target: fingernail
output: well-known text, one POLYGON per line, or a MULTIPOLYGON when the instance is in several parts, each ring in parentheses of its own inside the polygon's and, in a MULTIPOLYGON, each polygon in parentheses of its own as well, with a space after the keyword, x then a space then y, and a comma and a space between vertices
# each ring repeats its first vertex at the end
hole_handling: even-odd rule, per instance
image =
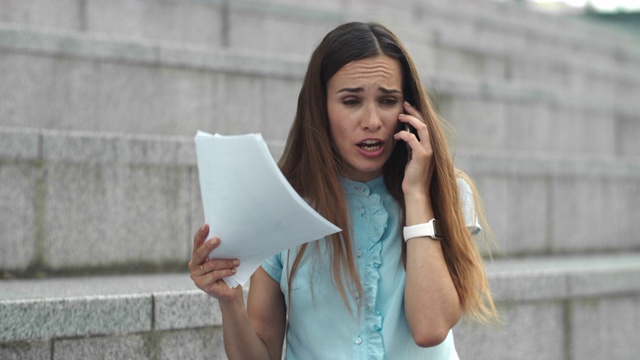
POLYGON ((402 113, 401 113, 397 116, 399 117, 403 117, 406 115, 402 113))
POLYGON ((232 260, 234 261, 232 262, 234 266, 238 266, 240 265, 240 261, 238 259, 234 259, 236 260, 232 260))
POLYGON ((411 104, 409 102, 405 101, 404 100, 404 104, 407 106, 411 106, 411 104))
POLYGON ((200 231, 204 231, 206 225, 204 223, 199 230, 200 231))

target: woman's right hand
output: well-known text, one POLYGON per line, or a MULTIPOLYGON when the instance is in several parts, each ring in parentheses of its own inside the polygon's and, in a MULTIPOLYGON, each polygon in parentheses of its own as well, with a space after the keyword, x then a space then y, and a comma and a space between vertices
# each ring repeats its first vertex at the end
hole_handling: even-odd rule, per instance
POLYGON ((209 232, 209 226, 205 224, 197 231, 194 237, 194 243, 192 256, 188 266, 191 278, 196 286, 211 296, 223 302, 235 300, 243 294, 241 285, 231 289, 223 280, 224 277, 230 276, 236 273, 236 268, 240 263, 238 259, 210 259, 209 256, 212 251, 220 245, 220 239, 215 237, 205 242, 209 232))

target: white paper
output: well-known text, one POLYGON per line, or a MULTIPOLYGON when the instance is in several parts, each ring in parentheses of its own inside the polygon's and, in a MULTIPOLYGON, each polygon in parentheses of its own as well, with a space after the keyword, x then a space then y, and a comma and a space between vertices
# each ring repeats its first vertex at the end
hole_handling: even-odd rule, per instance
POLYGON ((245 284, 256 269, 269 257, 277 253, 340 231, 340 229, 321 216, 304 201, 290 185, 277 166, 260 134, 251 134, 232 136, 212 135, 199 130, 195 138, 197 161, 205 221, 210 227, 209 238, 217 237, 221 238, 221 245, 211 253, 211 258, 238 258, 241 262, 236 274, 223 280, 231 287, 245 284))

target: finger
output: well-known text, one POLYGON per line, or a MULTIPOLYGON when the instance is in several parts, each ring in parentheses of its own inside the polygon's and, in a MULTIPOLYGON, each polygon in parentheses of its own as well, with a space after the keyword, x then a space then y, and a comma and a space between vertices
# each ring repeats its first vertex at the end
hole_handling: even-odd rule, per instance
POLYGON ((416 129, 419 139, 423 144, 430 143, 429 138, 430 137, 428 128, 425 122, 422 118, 422 114, 415 108, 407 102, 403 102, 403 107, 406 113, 399 116, 399 120, 403 122, 408 123, 416 129))
POLYGON ((226 269, 216 270, 203 275, 203 282, 207 284, 212 284, 220 280, 223 280, 224 278, 232 276, 237 273, 237 269, 233 268, 234 269, 226 269))
POLYGON ((218 270, 237 268, 240 264, 240 259, 215 259, 207 261, 203 265, 203 270, 207 273, 218 270))
POLYGON ((209 232, 209 228, 207 224, 203 224, 198 230, 194 236, 194 240, 193 253, 199 248, 200 248, 206 239, 207 236, 209 232))
POLYGON ((408 102, 404 100, 403 104, 403 108, 406 113, 416 117, 419 118, 422 116, 420 112, 408 102))
POLYGON ((196 265, 204 263, 208 258, 211 252, 220 245, 220 238, 215 237, 207 241, 194 251, 191 261, 196 265))
POLYGON ((410 150, 418 149, 421 145, 419 141, 415 135, 408 131, 404 130, 402 130, 395 134, 394 135, 394 139, 398 141, 403 141, 412 149, 410 150))

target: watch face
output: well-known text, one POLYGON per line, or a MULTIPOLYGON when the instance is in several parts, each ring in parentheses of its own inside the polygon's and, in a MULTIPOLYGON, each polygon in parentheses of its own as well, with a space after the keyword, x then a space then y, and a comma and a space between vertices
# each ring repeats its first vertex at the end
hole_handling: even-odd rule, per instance
POLYGON ((442 238, 443 236, 443 232, 440 225, 440 222, 436 220, 433 220, 434 235, 438 238, 442 238))

